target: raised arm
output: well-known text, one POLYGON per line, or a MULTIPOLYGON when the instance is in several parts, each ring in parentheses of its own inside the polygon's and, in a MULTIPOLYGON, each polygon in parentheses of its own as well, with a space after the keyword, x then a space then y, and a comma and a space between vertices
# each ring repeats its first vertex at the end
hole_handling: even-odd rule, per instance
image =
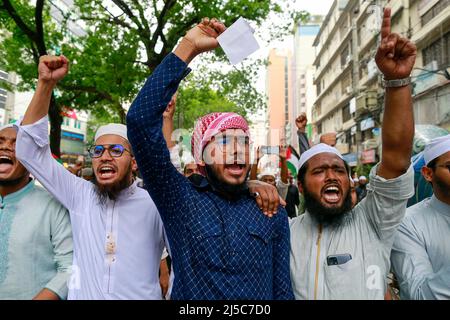
POLYGON ((69 67, 69 62, 66 57, 62 56, 57 57, 53 56, 41 56, 38 68, 39 76, 36 91, 29 105, 22 121, 22 125, 27 125, 32 124, 45 117, 48 113, 52 92, 58 81, 62 79, 68 73, 69 67))
POLYGON ((257 149, 256 163, 253 163, 251 166, 250 176, 250 180, 257 180, 257 170, 259 162, 262 156, 263 156, 260 149, 260 146, 258 146, 257 149))
POLYGON ((170 149, 174 147, 175 143, 172 139, 172 134, 174 130, 173 119, 176 107, 177 93, 175 93, 172 97, 165 110, 163 114, 163 120, 162 129, 164 137, 165 140, 168 148, 170 149))
MULTIPOLYGON (((391 84, 397 87, 387 87, 385 97, 385 106, 384 115, 382 123, 382 157, 378 172, 378 175, 387 179, 391 179, 399 176, 405 173, 410 165, 414 128, 411 89, 409 85, 398 86, 394 83, 391 84)), ((416 46, 406 38, 391 32, 391 12, 390 8, 385 8, 381 30, 381 42, 375 57, 378 67, 384 76, 384 80, 396 80, 408 78, 410 75, 414 65, 416 56, 416 46)), ((392 85, 388 82, 387 86, 392 85)))
POLYGON ((145 185, 157 206, 166 226, 166 217, 175 215, 180 212, 180 207, 186 204, 182 200, 189 198, 186 193, 190 185, 187 179, 178 173, 170 161, 170 155, 162 132, 163 114, 169 102, 176 91, 180 82, 188 72, 187 65, 195 56, 205 51, 211 50, 218 47, 217 36, 226 29, 222 24, 214 20, 205 20, 189 31, 172 54, 168 55, 148 79, 136 98, 133 102, 127 116, 128 136, 134 151, 139 168, 143 176, 145 185))
POLYGON ((281 165, 280 176, 282 182, 287 185, 289 183, 288 178, 287 156, 287 146, 283 145, 280 145, 279 148, 279 153, 280 161, 281 165))
POLYGON ((37 88, 23 119, 21 123, 15 125, 18 131, 16 145, 16 156, 32 175, 36 177, 44 187, 70 211, 84 202, 79 199, 86 194, 83 190, 87 189, 91 190, 92 184, 74 175, 54 160, 51 154, 48 135, 48 119, 47 115, 53 88, 55 87, 56 83, 66 75, 68 71, 68 60, 64 57, 44 56, 40 58, 39 68, 39 76, 37 88))

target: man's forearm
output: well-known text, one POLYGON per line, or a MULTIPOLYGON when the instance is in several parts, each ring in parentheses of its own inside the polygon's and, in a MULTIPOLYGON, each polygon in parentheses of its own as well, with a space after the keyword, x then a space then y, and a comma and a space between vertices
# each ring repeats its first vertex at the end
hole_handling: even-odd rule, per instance
POLYGON ((255 164, 252 164, 251 169, 250 176, 250 180, 257 180, 257 169, 259 161, 259 159, 257 159, 255 164))
POLYGON ((50 102, 53 90, 55 85, 53 83, 49 82, 42 81, 38 81, 38 84, 36 90, 24 116, 22 123, 24 125, 28 125, 36 122, 48 114, 50 102))
POLYGON ((288 184, 288 175, 287 160, 284 158, 282 158, 281 161, 281 173, 280 171, 281 180, 284 184, 288 184))
POLYGON ((378 175, 388 179, 394 178, 404 173, 409 168, 414 132, 414 120, 413 115, 411 90, 410 86, 396 88, 386 88, 385 107, 382 129, 382 159, 378 175))
POLYGON ((187 64, 189 64, 197 55, 195 48, 192 43, 188 40, 184 38, 180 41, 180 43, 176 48, 173 53, 176 55, 187 64))
POLYGON ((172 140, 173 126, 173 119, 169 118, 163 117, 163 121, 162 130, 167 146, 169 149, 175 146, 175 144, 172 140))

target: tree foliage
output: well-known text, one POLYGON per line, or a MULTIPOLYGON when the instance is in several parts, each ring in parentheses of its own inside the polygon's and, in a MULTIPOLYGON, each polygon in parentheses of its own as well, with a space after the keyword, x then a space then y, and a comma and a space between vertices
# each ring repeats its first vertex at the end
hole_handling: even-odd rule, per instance
MULTIPOLYGON (((280 3, 288 0, 271 1, 267 0, 193 0, 151 0, 147 1, 129 0, 74 0, 75 7, 59 11, 58 24, 50 15, 51 1, 37 0, 33 4, 26 0, 0 0, 0 29, 7 30, 0 37, 0 67, 17 73, 22 80, 18 85, 17 90, 29 90, 35 87, 39 55, 48 54, 49 49, 59 50, 71 60, 70 74, 60 83, 52 101, 50 116, 51 124, 51 147, 54 154, 59 154, 60 125, 62 121, 61 108, 65 106, 89 112, 92 116, 91 129, 96 127, 95 121, 125 121, 126 108, 134 98, 147 77, 169 52, 173 50, 181 36, 204 17, 217 17, 229 26, 241 16, 260 26, 272 12, 281 13, 280 3), (75 22, 83 27, 84 34, 76 36, 72 31, 75 22)), ((265 105, 265 98, 255 90, 256 69, 261 62, 226 71, 220 69, 200 71, 194 80, 188 80, 181 89, 179 106, 182 117, 182 125, 187 128, 191 127, 195 118, 208 112, 230 110, 246 115, 265 105)), ((225 56, 221 50, 216 50, 216 54, 210 57, 212 63, 223 61, 225 56)))

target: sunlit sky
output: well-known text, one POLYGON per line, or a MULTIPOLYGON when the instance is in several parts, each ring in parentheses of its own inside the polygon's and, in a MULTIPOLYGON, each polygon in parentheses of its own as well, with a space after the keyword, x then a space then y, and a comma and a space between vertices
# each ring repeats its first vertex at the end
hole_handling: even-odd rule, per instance
MULTIPOLYGON (((297 10, 304 10, 308 11, 311 15, 323 15, 325 16, 328 12, 334 0, 318 0, 314 1, 310 0, 295 0, 294 3, 294 8, 297 10)), ((294 41, 292 36, 287 36, 277 41, 272 41, 269 45, 263 44, 260 40, 259 42, 261 46, 260 50, 252 55, 250 59, 262 58, 267 59, 270 49, 275 48, 279 48, 288 49, 293 51, 293 43, 294 41)), ((258 83, 257 82, 256 87, 261 93, 265 92, 265 83, 266 74, 263 68, 260 72, 258 83)))

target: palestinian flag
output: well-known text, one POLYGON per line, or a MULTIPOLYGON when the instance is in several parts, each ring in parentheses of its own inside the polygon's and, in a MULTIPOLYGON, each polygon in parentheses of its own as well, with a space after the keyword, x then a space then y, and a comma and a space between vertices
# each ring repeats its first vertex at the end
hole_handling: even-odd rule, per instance
POLYGON ((289 170, 294 178, 296 178, 298 170, 299 164, 299 159, 300 157, 296 150, 290 145, 289 146, 287 150, 287 165, 289 170))

